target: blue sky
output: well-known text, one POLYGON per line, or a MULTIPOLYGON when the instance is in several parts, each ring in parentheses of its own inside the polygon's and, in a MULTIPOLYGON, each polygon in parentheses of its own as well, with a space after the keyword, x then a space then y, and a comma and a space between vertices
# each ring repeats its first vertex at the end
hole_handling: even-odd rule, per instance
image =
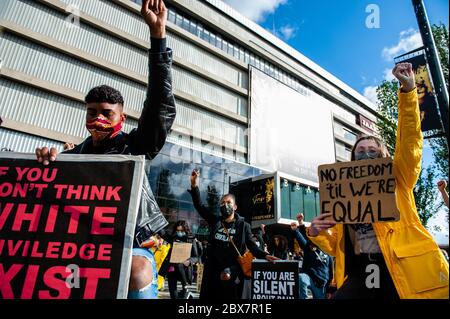
MULTIPOLYGON (((344 0, 263 0, 249 1, 231 0, 224 0, 229 4, 257 22, 268 30, 273 31, 286 42, 303 54, 362 94, 366 87, 378 85, 385 77, 385 71, 393 66, 393 60, 382 55, 385 48, 393 48, 398 47, 398 54, 403 53, 402 47, 408 48, 417 43, 418 28, 412 5, 410 0, 384 0, 380 1, 344 0), (378 6, 380 10, 380 28, 367 28, 365 22, 368 15, 366 8, 370 3, 378 6), (399 45, 402 37, 404 46, 399 45)), ((431 23, 444 22, 448 27, 448 0, 425 0, 425 4, 431 23)))
MULTIPOLYGON (((394 65, 393 58, 401 54, 421 46, 421 40, 411 0, 285 0, 222 0, 273 33, 307 57, 363 95, 375 102, 376 98, 375 88, 385 79, 391 79, 390 71, 394 65), (366 18, 371 14, 365 11, 369 4, 374 4, 379 8, 380 18, 380 28, 366 28, 366 18)), ((448 28, 449 22, 449 0, 424 0, 429 19, 431 24, 444 23, 448 28)), ((423 157, 425 167, 432 161, 432 153, 425 142, 423 157)), ((440 241, 448 241, 448 224, 444 233, 439 235, 440 241)), ((445 212, 434 220, 441 226, 444 222, 445 212)))

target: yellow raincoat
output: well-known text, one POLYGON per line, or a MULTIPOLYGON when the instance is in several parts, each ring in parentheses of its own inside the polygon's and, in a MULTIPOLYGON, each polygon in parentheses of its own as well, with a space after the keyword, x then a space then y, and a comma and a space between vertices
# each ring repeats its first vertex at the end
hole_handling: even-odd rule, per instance
MULTIPOLYGON (((166 243, 168 244, 161 245, 158 249, 152 248, 152 249, 154 253, 155 261, 157 268, 158 273, 160 269, 160 268, 168 254, 171 246, 170 243, 166 243)), ((162 290, 165 281, 165 277, 158 275, 158 290, 162 290)))
MULTIPOLYGON (((418 216, 413 193, 413 189, 420 174, 422 154, 423 138, 420 127, 420 119, 417 92, 416 89, 408 93, 399 93, 398 117, 398 125, 394 161, 396 184, 396 202, 400 212, 400 220, 396 222, 376 223, 372 224, 381 250, 388 269, 400 298, 404 299, 441 298, 449 298, 449 268, 444 256, 430 234, 421 223, 418 216)), ((335 278, 338 288, 342 286, 345 280, 344 231, 344 224, 339 224, 327 230, 321 231, 319 236, 309 238, 325 252, 336 257, 336 267, 335 278)))

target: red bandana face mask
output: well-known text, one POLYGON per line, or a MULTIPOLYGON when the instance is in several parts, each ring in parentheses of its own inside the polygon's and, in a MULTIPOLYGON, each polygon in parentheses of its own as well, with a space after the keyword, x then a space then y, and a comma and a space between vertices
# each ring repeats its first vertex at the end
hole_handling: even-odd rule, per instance
POLYGON ((86 127, 87 129, 95 140, 103 140, 106 138, 113 138, 118 135, 122 128, 122 122, 120 122, 114 126, 108 120, 98 117, 96 119, 86 122, 86 127))

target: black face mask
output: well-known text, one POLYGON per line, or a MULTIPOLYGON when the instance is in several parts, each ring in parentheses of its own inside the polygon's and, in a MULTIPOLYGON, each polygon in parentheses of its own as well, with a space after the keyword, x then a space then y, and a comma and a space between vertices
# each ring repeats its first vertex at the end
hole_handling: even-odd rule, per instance
POLYGON ((233 211, 233 207, 230 205, 224 204, 226 205, 221 206, 220 208, 220 212, 223 219, 225 219, 232 215, 233 211))

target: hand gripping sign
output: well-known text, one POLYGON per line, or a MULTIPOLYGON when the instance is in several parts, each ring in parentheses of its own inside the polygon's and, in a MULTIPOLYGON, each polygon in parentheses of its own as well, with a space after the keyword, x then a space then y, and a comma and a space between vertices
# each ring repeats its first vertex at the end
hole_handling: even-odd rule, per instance
POLYGON ((58 160, 45 166, 37 162, 34 155, 4 152, 0 154, 0 299, 95 299, 126 298, 131 264, 131 252, 144 172, 144 158, 140 156, 130 156, 59 155, 58 160))

